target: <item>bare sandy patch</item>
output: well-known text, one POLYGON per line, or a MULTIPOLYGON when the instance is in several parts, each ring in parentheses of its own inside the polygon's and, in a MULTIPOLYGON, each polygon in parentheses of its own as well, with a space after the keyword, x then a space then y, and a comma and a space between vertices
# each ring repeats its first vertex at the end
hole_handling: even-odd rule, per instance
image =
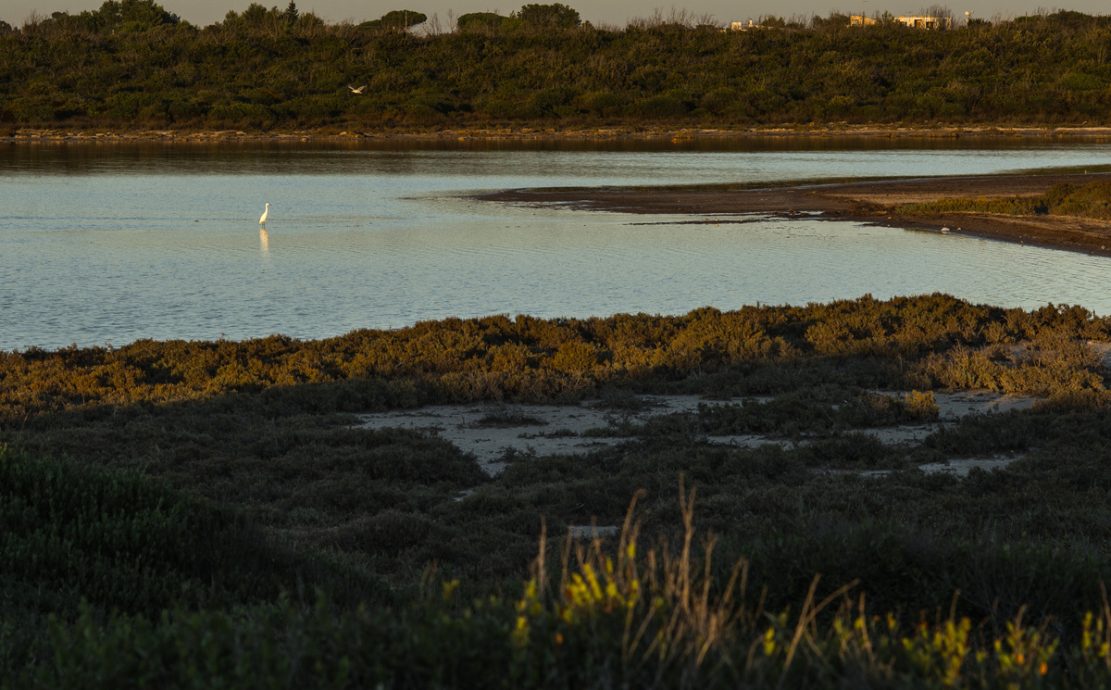
POLYGON ((1088 346, 1096 355, 1100 360, 1104 368, 1111 369, 1111 342, 1101 341, 1088 341, 1088 346))
POLYGON ((935 392, 934 397, 939 409, 939 417, 941 421, 956 421, 964 417, 975 414, 995 414, 1032 409, 1039 399, 1034 397, 1001 394, 990 391, 956 391, 954 392, 935 392))
MULTIPOLYGON (((1006 468, 1024 456, 1018 455, 1012 456, 995 456, 984 458, 958 458, 936 463, 926 463, 918 466, 917 469, 927 475, 950 475, 960 478, 966 478, 975 470, 989 472, 1006 468)), ((892 469, 860 470, 822 469, 818 473, 829 476, 853 476, 865 479, 882 479, 892 475, 897 471, 892 469)))
MULTIPOLYGON (((474 455, 484 471, 491 476, 499 475, 514 456, 584 455, 605 448, 629 442, 632 438, 619 430, 638 427, 654 418, 674 414, 696 414, 702 405, 762 404, 770 398, 760 397, 708 400, 695 395, 643 395, 633 397, 616 407, 611 402, 592 400, 570 405, 549 405, 486 403, 429 406, 417 409, 360 415, 359 428, 375 430, 393 428, 413 430, 437 436, 474 455)), ((1002 413, 1032 408, 1037 400, 1029 397, 1011 396, 982 391, 935 393, 940 418, 936 422, 855 429, 851 431, 871 436, 888 445, 917 445, 943 427, 969 415, 1002 413)), ((699 440, 718 445, 749 449, 771 444, 791 448, 811 442, 819 437, 788 438, 757 434, 706 435, 699 440)), ((883 391, 883 395, 902 396, 901 392, 883 391)))
POLYGON ((679 413, 697 413, 700 404, 742 403, 745 399, 708 401, 694 395, 636 396, 632 409, 617 409, 607 406, 604 401, 593 400, 574 405, 547 405, 488 403, 431 406, 410 410, 360 415, 360 427, 367 429, 401 428, 431 433, 452 443, 465 452, 474 454, 483 470, 492 475, 500 474, 505 468, 507 456, 513 454, 544 456, 561 455, 583 455, 602 448, 628 442, 630 438, 615 433, 618 427, 641 424, 654 417, 679 413))
POLYGON ((953 459, 940 463, 931 463, 920 465, 918 469, 927 474, 949 474, 960 477, 966 477, 975 469, 990 471, 1006 468, 1021 458, 1021 456, 997 456, 985 458, 969 458, 953 459))

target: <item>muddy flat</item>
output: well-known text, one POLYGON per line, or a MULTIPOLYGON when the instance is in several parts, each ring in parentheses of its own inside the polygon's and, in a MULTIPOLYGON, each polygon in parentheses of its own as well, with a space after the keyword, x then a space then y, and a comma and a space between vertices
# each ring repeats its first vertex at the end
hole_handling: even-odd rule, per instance
MULTIPOLYGON (((669 415, 696 415, 703 406, 738 405, 762 405, 772 398, 759 396, 720 400, 704 399, 695 395, 636 395, 637 405, 630 409, 614 409, 592 400, 578 404, 550 405, 481 402, 466 404, 433 405, 415 409, 362 414, 358 427, 364 429, 408 429, 447 440, 463 451, 474 455, 486 473, 494 477, 504 471, 510 458, 516 455, 525 456, 582 455, 633 440, 637 428, 654 419, 669 415)), ((1001 414, 1031 409, 1038 400, 1031 397, 998 394, 986 391, 934 392, 939 414, 936 421, 850 430, 875 438, 885 445, 918 445, 931 435, 971 415, 1001 414)), ((756 448, 766 445, 793 447, 809 442, 812 436, 789 438, 774 434, 705 435, 702 440, 710 444, 740 448, 756 448)), ((902 396, 898 391, 875 391, 881 395, 902 396)))
MULTIPOLYGON (((864 222, 885 226, 950 232, 1111 256, 1111 221, 1067 216, 1024 216, 980 213, 948 213, 931 216, 901 215, 895 210, 899 205, 962 197, 1004 197, 1041 195, 1058 183, 1080 184, 1111 180, 1111 172, 1085 172, 1081 171, 923 177, 879 178, 845 181, 806 181, 776 185, 733 185, 634 187, 577 187, 516 189, 478 195, 481 200, 532 205, 557 205, 567 208, 640 214, 723 215, 750 214, 864 222)), ((719 216, 705 222, 723 222, 719 216)))

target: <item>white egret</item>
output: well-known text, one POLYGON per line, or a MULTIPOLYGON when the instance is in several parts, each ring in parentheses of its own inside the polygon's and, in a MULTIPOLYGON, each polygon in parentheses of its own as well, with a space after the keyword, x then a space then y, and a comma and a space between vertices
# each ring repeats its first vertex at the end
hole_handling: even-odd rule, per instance
POLYGON ((265 204, 265 208, 259 219, 259 224, 262 225, 266 223, 269 213, 270 205, 267 201, 265 204))
POLYGON ((365 84, 358 87, 354 87, 348 84, 348 88, 352 94, 363 95, 366 86, 365 84))

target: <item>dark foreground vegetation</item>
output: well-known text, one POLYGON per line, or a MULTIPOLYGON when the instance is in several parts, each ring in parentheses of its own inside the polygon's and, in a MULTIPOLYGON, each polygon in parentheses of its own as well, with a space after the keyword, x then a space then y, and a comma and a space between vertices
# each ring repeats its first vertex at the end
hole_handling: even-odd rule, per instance
POLYGON ((1060 12, 991 23, 979 20, 952 31, 920 31, 886 21, 864 29, 848 27, 848 18, 838 13, 801 22, 765 17, 762 29, 727 33, 685 15, 632 22, 624 28, 593 27, 568 6, 529 4, 507 17, 486 13, 463 15, 451 26, 415 10, 399 10, 360 24, 329 24, 291 3, 284 9, 253 5, 205 28, 191 25, 149 0, 106 1, 98 11, 37 17, 17 28, 0 23, 0 126, 135 129, 364 129, 394 127, 485 126, 509 123, 586 127, 608 125, 738 125, 854 123, 1107 124, 1111 103, 1111 17, 1060 12), (348 90, 366 85, 361 95, 348 90))
POLYGON ((937 295, 884 301, 865 299, 819 305, 568 320, 497 317, 425 323, 397 331, 361 331, 323 341, 140 342, 124 347, 0 353, 0 607, 0 688, 688 687, 861 686, 894 687, 1107 687, 1111 682, 1111 616, 1103 586, 1111 567, 1111 427, 1107 372, 1089 342, 1111 342, 1111 322, 1078 308, 998 309, 937 295), (453 445, 415 432, 359 430, 355 413, 439 402, 487 400, 562 401, 596 398, 617 411, 645 392, 697 392, 709 396, 773 396, 763 405, 708 408, 629 431, 628 443, 579 457, 510 456, 506 472, 490 478, 453 445), (887 446, 853 429, 932 417, 932 389, 985 388, 1043 397, 1030 411, 967 418, 914 445, 887 446), (921 473, 921 463, 1001 454, 1021 457, 1005 470, 956 477, 921 473), (757 431, 808 442, 747 449, 707 444, 704 434, 757 431), (563 539, 567 525, 624 525, 621 536, 574 544, 563 539), (915 391, 902 405, 879 404, 876 389, 915 391), (892 471, 869 479, 861 469, 892 471))

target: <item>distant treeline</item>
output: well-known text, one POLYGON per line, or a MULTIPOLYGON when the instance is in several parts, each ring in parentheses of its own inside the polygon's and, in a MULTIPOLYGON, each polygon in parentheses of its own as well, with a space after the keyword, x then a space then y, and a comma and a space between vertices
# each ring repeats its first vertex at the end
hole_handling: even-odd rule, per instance
POLYGON ((889 22, 852 29, 842 14, 795 23, 766 17, 760 29, 727 32, 685 17, 636 21, 621 29, 595 27, 566 5, 526 5, 508 17, 486 12, 462 15, 449 28, 415 10, 397 10, 369 22, 329 24, 291 3, 284 9, 254 5, 205 28, 191 25, 149 0, 119 0, 88 12, 33 17, 18 29, 0 22, 0 121, 5 127, 144 128, 346 128, 476 126, 509 123, 591 126, 610 124, 761 125, 788 123, 1038 123, 1107 124, 1111 117, 1111 17, 1062 12, 991 23, 976 20, 952 32, 915 30, 889 22), (363 94, 348 90, 366 84, 363 94))

